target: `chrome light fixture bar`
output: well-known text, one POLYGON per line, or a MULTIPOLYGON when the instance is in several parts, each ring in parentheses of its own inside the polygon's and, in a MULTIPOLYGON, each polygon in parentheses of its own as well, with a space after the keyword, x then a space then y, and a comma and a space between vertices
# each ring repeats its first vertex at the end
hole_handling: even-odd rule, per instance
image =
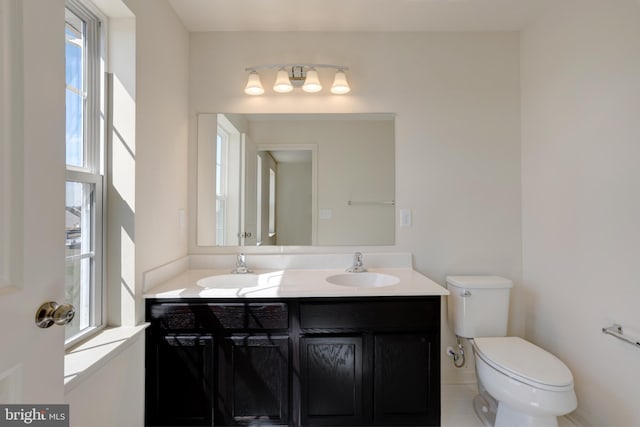
POLYGON ((245 71, 249 73, 248 80, 244 92, 249 95, 262 95, 265 91, 260 79, 258 70, 269 69, 278 69, 273 89, 276 93, 289 93, 295 88, 301 87, 303 91, 311 93, 320 92, 322 89, 322 85, 319 79, 317 68, 331 68, 336 70, 333 83, 331 87, 331 93, 336 94, 345 94, 351 91, 347 79, 345 71, 349 68, 341 65, 325 64, 268 64, 245 68, 245 71))

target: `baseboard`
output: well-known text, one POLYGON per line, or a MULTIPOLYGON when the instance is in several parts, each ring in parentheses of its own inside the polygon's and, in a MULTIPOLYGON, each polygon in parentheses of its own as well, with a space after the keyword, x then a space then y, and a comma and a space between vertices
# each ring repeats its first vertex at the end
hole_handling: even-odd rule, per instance
POLYGON ((470 369, 465 369, 455 372, 447 371, 442 373, 441 382, 442 385, 473 385, 477 383, 477 379, 474 370, 470 369))
POLYGON ((576 427, 591 427, 591 425, 587 422, 578 414, 577 414, 575 410, 574 412, 566 415, 563 417, 565 418, 569 421, 576 427))

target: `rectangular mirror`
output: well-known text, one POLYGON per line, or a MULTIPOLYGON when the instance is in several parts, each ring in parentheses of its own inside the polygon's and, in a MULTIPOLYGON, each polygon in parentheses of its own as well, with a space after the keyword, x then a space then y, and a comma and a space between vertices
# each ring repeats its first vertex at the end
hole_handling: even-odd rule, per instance
POLYGON ((197 118, 197 144, 196 237, 198 246, 283 246, 394 245, 395 235, 395 119, 393 114, 199 114, 197 118))

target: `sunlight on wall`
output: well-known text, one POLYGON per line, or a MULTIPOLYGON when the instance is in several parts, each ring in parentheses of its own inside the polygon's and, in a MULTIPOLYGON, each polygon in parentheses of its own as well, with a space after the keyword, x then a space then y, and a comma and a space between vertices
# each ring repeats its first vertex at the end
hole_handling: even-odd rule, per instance
POLYGON ((136 106, 135 93, 136 57, 135 53, 136 33, 136 20, 131 13, 109 21, 109 100, 109 143, 108 176, 109 180, 107 205, 108 213, 108 283, 107 299, 108 323, 115 326, 136 324, 135 303, 135 207, 136 145, 136 106))
POLYGON ((121 278, 120 289, 120 299, 121 317, 124 325, 131 321, 131 326, 135 325, 135 291, 134 287, 135 281, 135 244, 125 229, 121 227, 120 240, 120 263, 121 278))
POLYGON ((114 98, 117 102, 117 107, 112 110, 114 130, 122 141, 126 144, 129 151, 135 156, 135 112, 135 102, 128 90, 116 74, 113 82, 113 94, 114 98))
POLYGON ((113 108, 113 123, 112 134, 113 154, 112 163, 113 167, 112 172, 113 187, 117 191, 121 198, 128 206, 132 213, 135 213, 135 102, 115 75, 113 81, 113 99, 118 108, 113 108))

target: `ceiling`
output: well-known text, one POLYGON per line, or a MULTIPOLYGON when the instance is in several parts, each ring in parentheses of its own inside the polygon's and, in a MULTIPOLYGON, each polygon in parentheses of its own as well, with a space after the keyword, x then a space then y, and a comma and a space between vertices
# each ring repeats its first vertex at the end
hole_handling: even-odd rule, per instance
POLYGON ((299 149, 297 150, 268 150, 274 159, 278 163, 312 163, 312 150, 305 150, 299 149))
POLYGON ((543 10, 559 0, 168 0, 188 30, 193 32, 214 31, 515 31, 520 30, 537 17, 543 10))

